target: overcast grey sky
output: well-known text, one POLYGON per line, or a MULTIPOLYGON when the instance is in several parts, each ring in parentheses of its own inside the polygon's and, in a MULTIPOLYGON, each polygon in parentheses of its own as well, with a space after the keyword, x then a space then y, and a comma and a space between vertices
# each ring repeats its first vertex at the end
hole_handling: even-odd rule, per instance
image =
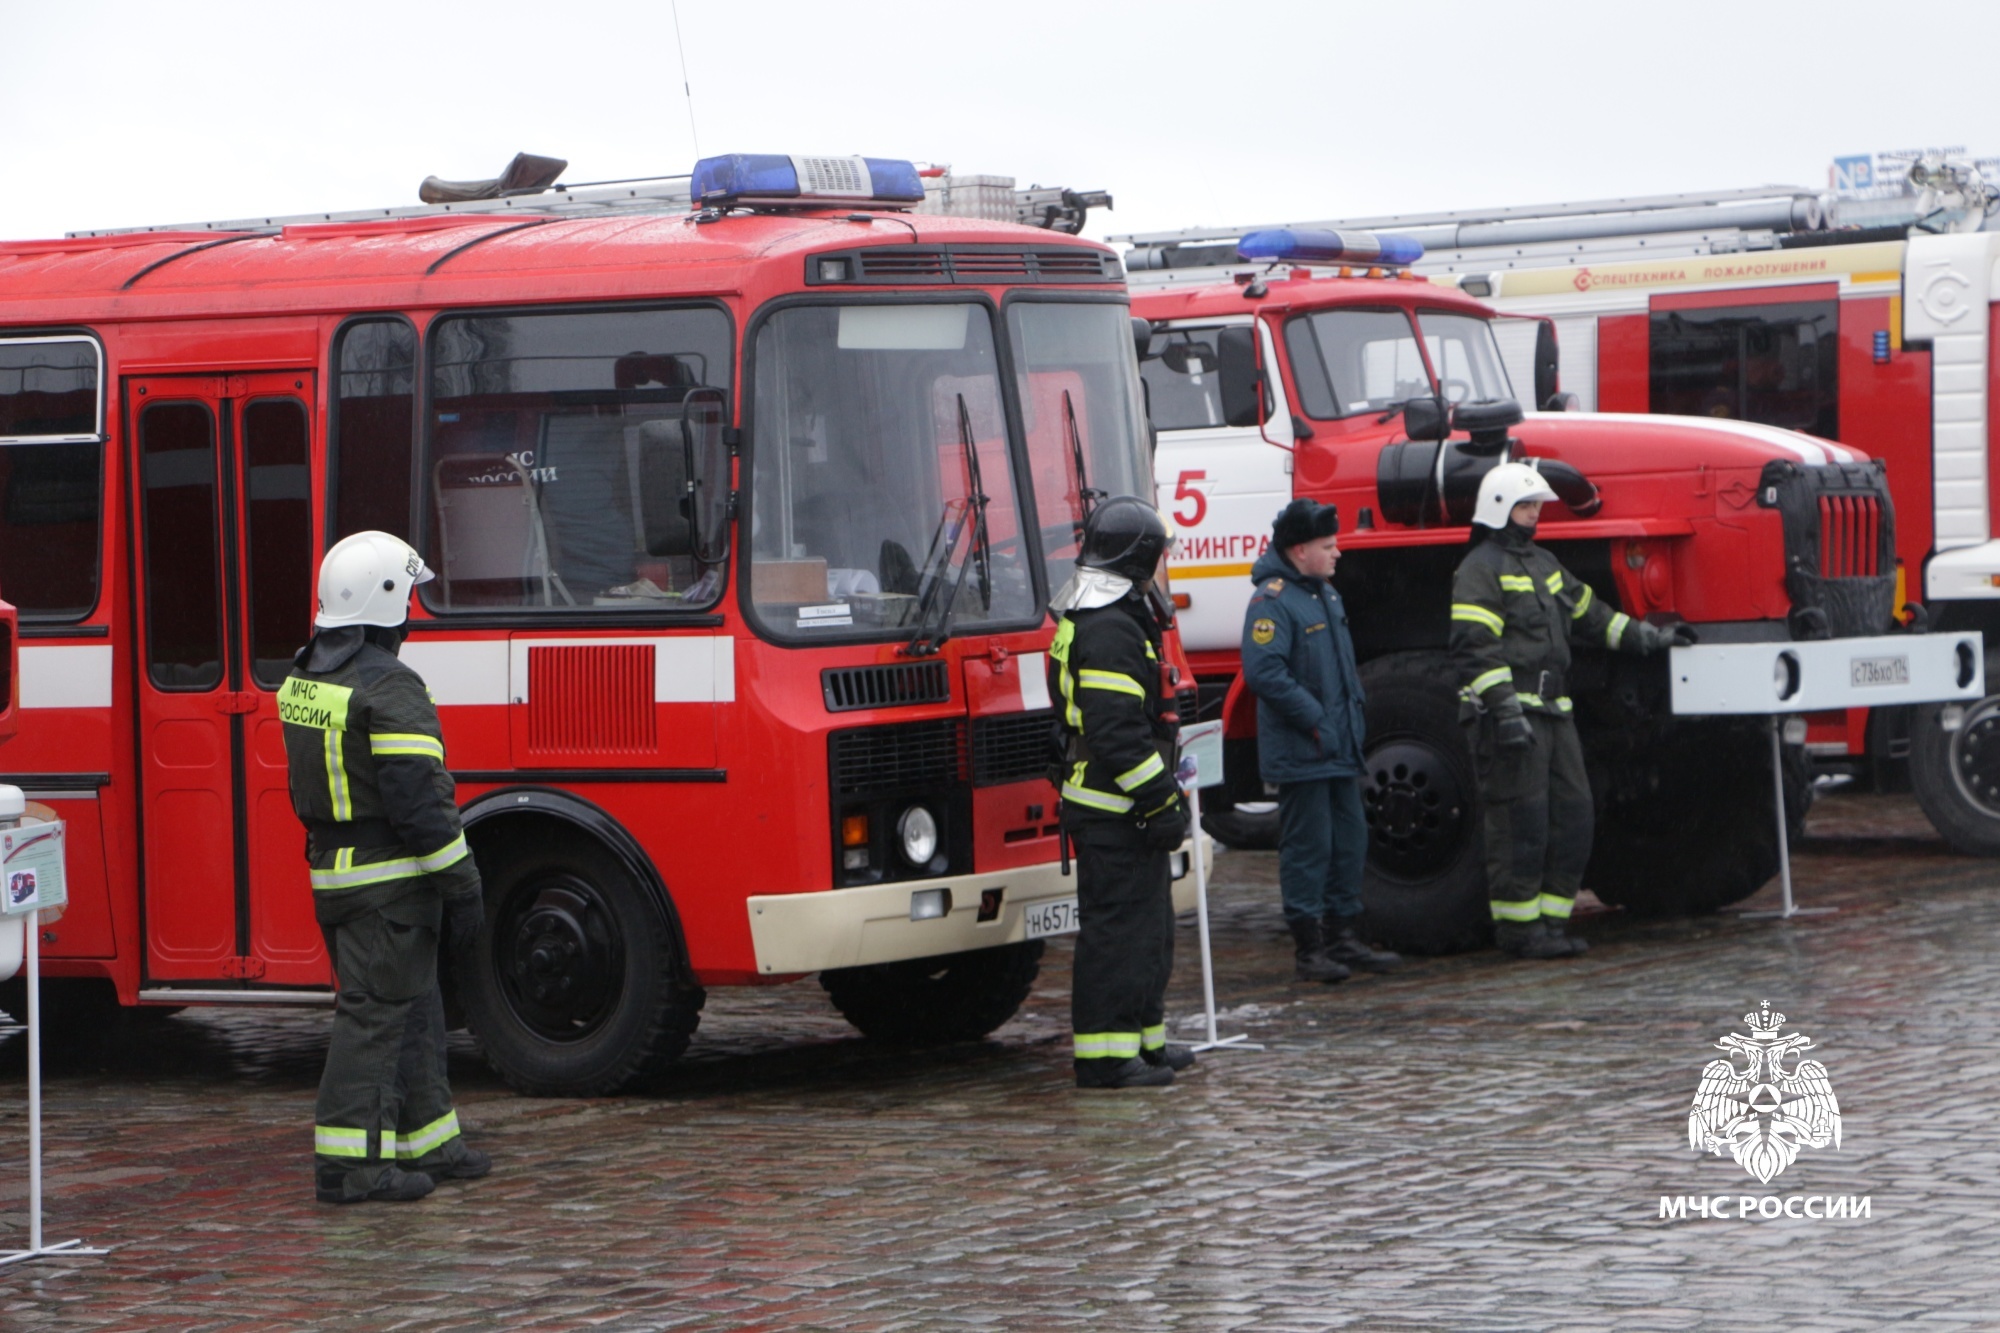
MULTIPOLYGON (((1038 183, 1111 190, 1117 211, 1093 219, 1092 234, 1776 183, 1822 184, 1835 153, 1955 144, 2000 153, 2000 104, 1988 70, 2000 40, 2000 4, 1979 1, 1709 5, 1432 0, 1424 4, 928 0, 679 0, 701 152, 854 152, 916 158, 1038 183)), ((423 175, 492 176, 520 148, 569 158, 571 181, 688 171, 695 155, 668 0, 401 0, 302 5, 217 0, 195 7, 103 0, 0 0, 0 238, 41 237, 79 228, 412 203, 423 175)))

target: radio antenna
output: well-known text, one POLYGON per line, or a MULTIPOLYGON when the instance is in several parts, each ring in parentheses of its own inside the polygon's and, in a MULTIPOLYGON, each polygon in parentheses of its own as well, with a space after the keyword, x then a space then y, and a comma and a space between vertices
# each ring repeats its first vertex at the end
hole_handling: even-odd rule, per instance
POLYGON ((690 83, 688 79, 684 45, 678 19, 678 0, 672 0, 671 6, 681 67, 695 158, 700 159, 698 130, 696 124, 690 83))

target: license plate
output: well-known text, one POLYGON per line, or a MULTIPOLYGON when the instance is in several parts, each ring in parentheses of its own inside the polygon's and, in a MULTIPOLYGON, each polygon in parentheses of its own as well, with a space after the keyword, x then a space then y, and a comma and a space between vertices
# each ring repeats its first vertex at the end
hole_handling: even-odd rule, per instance
POLYGON ((1025 913, 1025 932, 1027 938, 1038 938, 1076 932, 1080 924, 1077 898, 1071 897, 1037 903, 1029 906, 1025 913))
POLYGON ((1858 687, 1906 685, 1910 683, 1909 661, 1905 655, 1851 658, 1851 686, 1858 687))

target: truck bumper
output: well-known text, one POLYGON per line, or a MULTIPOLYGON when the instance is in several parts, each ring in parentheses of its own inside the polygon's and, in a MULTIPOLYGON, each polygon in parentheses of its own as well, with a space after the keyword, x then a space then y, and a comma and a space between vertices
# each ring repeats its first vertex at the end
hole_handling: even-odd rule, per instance
POLYGON ((1979 632, 1889 635, 1812 641, 1736 643, 1673 648, 1668 662, 1675 715, 1765 715, 1973 699, 1985 695, 1983 640, 1979 632))
MULTIPOLYGON (((758 971, 762 974, 795 974, 965 952, 1026 940, 1025 916, 1030 906, 1076 896, 1077 880, 1062 875, 1058 864, 1043 864, 1004 871, 804 893, 752 896, 746 901, 758 971), (948 888, 951 908, 944 916, 911 920, 913 895, 948 888), (1002 890, 1000 910, 989 922, 978 919, 982 896, 989 889, 1002 890)), ((1182 912, 1195 907, 1195 882, 1191 857, 1198 846, 1207 866, 1212 866, 1213 844, 1199 833, 1173 855, 1175 911, 1182 912)))

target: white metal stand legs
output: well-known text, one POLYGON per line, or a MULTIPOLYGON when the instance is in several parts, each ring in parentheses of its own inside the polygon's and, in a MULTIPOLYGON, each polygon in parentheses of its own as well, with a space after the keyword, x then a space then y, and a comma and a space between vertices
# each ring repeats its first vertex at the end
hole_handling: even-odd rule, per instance
POLYGON ((1801 915, 1816 915, 1837 912, 1836 908, 1800 908, 1795 905, 1789 859, 1789 850, 1782 753, 1782 736, 1783 718, 1774 714, 1769 720, 1776 815, 1776 830, 1780 864, 1779 869, 1783 907, 1781 911, 1761 911, 1740 913, 1746 919, 1768 918, 1787 919, 1801 915))
POLYGON ((1197 915, 1206 1019, 1206 1039, 1190 1047, 1197 1052, 1216 1049, 1263 1050, 1263 1045, 1248 1042, 1246 1033, 1223 1038, 1218 1035, 1207 892, 1206 868, 1201 845, 1201 820, 1199 787, 1191 786, 1185 789, 1190 809, 1193 869, 1196 881, 1197 915))

